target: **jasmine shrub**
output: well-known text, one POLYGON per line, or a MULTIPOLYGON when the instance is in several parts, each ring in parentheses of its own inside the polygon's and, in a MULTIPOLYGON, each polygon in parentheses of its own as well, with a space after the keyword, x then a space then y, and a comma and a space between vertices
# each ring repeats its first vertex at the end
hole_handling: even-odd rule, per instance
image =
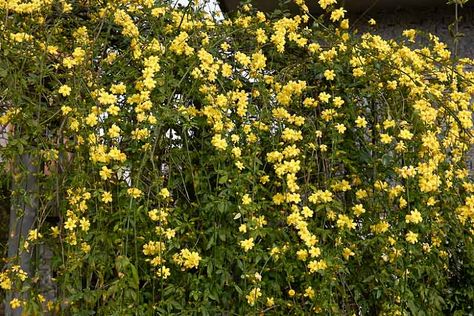
POLYGON ((63 315, 245 315, 249 314, 394 315, 464 314, 473 311, 473 257, 474 185, 465 164, 465 156, 474 141, 471 98, 474 89, 471 59, 455 59, 436 36, 406 29, 398 40, 386 40, 370 33, 354 35, 343 7, 334 0, 318 0, 324 15, 313 17, 302 0, 295 1, 301 10, 298 15, 259 12, 245 4, 234 16, 221 19, 204 12, 205 3, 195 1, 184 7, 165 1, 135 0, 108 1, 6 0, 0 2, 0 88, 3 107, 0 120, 9 141, 1 148, 3 180, 12 183, 12 204, 20 221, 22 217, 21 203, 37 203, 35 224, 19 242, 17 255, 5 257, 0 286, 11 298, 6 304, 30 316, 50 312, 63 315), (55 295, 46 296, 39 249, 46 247, 52 251, 51 268, 55 295), (34 195, 13 185, 31 176, 39 188, 34 195), (41 171, 33 173, 17 162, 20 155, 29 155, 41 171), (31 253, 30 271, 24 271, 20 257, 31 253))

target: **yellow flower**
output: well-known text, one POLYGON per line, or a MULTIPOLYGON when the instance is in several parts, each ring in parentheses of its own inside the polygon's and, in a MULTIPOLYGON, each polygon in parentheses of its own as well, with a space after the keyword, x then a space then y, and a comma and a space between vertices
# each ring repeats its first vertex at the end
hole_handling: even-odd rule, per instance
POLYGON ((275 302, 273 297, 268 297, 266 301, 266 305, 267 307, 271 307, 275 305, 275 302))
POLYGON ((243 251, 247 252, 253 248, 255 244, 254 243, 254 238, 250 238, 242 241, 240 241, 240 246, 245 250, 243 251))
POLYGON ((252 200, 249 195, 250 194, 244 194, 242 198, 242 203, 243 205, 247 205, 251 203, 252 201, 252 200))
POLYGON ((156 17, 158 17, 166 13, 167 8, 165 7, 156 7, 152 9, 151 14, 156 17))
POLYGON ((380 234, 386 232, 390 226, 386 221, 382 221, 374 225, 371 225, 370 227, 372 232, 378 234, 380 234))
POLYGON ((159 254, 165 250, 165 245, 163 242, 157 241, 149 241, 147 244, 143 245, 143 251, 144 255, 154 255, 159 254))
POLYGON ((385 144, 388 144, 392 142, 393 138, 393 137, 387 134, 382 134, 380 135, 381 139, 381 142, 385 144))
POLYGON ((405 129, 401 130, 398 136, 402 139, 407 140, 408 140, 412 139, 413 135, 409 130, 405 129))
POLYGON ((277 205, 281 205, 285 200, 285 196, 283 194, 279 193, 275 194, 272 198, 273 203, 277 205))
POLYGON ((139 198, 143 193, 140 189, 136 188, 129 188, 127 191, 128 194, 133 198, 139 198))
POLYGON ((105 203, 109 203, 112 202, 112 194, 110 192, 104 191, 106 192, 103 192, 101 197, 101 201, 105 203))
POLYGON ((313 216, 313 212, 309 207, 305 206, 302 209, 302 215, 306 218, 312 217, 313 216))
POLYGON ((69 217, 65 223, 64 228, 65 226, 65 229, 69 230, 73 230, 76 226, 76 224, 77 220, 71 217, 69 217))
POLYGON ((246 297, 248 304, 251 306, 255 305, 255 303, 258 299, 258 298, 262 296, 261 289, 259 288, 253 288, 246 297))
POLYGON ((232 66, 226 63, 223 63, 221 67, 221 72, 223 77, 228 78, 232 75, 233 69, 232 71, 232 66))
POLYGON ((330 94, 329 96, 329 94, 325 92, 321 92, 318 97, 321 102, 328 103, 331 96, 330 94))
POLYGON ((399 202, 399 206, 401 209, 405 208, 408 204, 406 200, 402 197, 400 197, 399 202))
POLYGON ((336 0, 319 0, 318 2, 320 6, 322 9, 326 9, 327 7, 336 3, 336 0))
POLYGON ((157 209, 152 209, 152 210, 148 212, 148 214, 149 218, 153 221, 157 221, 160 220, 160 216, 159 215, 160 211, 157 209))
POLYGON ((235 165, 239 170, 243 170, 245 168, 243 163, 241 161, 237 161, 236 163, 235 161, 235 165))
POLYGON ((411 213, 406 215, 405 218, 406 223, 415 223, 413 224, 421 223, 423 219, 422 218, 421 214, 418 210, 414 209, 416 210, 411 211, 411 213))
POLYGON ((394 127, 396 124, 397 123, 393 120, 388 120, 388 119, 383 122, 383 127, 384 129, 388 129, 394 127))
POLYGON ((430 192, 438 190, 439 186, 441 183, 440 177, 437 175, 430 173, 428 173, 421 176, 420 175, 419 184, 420 190, 423 192, 430 192))
POLYGON ((59 88, 58 92, 62 95, 65 96, 69 96, 71 91, 71 88, 67 85, 63 85, 59 88))
POLYGON ((341 7, 341 8, 334 10, 331 13, 331 18, 330 16, 331 21, 335 22, 341 19, 342 18, 344 18, 345 12, 348 12, 345 10, 341 7))
POLYGON ((91 249, 91 246, 85 242, 84 241, 81 245, 81 250, 85 253, 89 253, 91 249))
POLYGON ((319 44, 317 43, 312 43, 308 45, 308 49, 310 53, 314 53, 320 51, 321 48, 319 44))
POLYGON ((400 153, 406 151, 406 147, 404 142, 402 141, 401 141, 395 146, 395 150, 400 153))
POLYGON ((396 89, 398 84, 396 80, 390 81, 391 80, 387 81, 387 89, 391 90, 395 90, 396 89))
POLYGON ((162 266, 156 271, 157 276, 163 279, 167 279, 170 275, 170 269, 168 267, 162 266))
POLYGON ((119 111, 120 111, 120 107, 119 107, 115 105, 110 105, 106 110, 108 114, 113 115, 118 115, 119 111))
POLYGON ((256 39, 256 40, 259 44, 263 44, 267 42, 268 38, 266 35, 264 30, 260 28, 256 30, 256 35, 255 33, 256 39))
POLYGON ((11 308, 14 309, 21 307, 22 303, 19 299, 15 298, 11 300, 10 303, 11 308))
POLYGON ((469 129, 473 127, 472 114, 472 112, 468 110, 463 110, 458 112, 458 118, 461 123, 462 127, 466 129, 469 129))
POLYGON ((107 167, 108 166, 103 166, 99 172, 101 179, 105 180, 109 179, 112 175, 112 170, 107 167))
POLYGON ((345 260, 349 260, 350 257, 355 255, 355 254, 351 249, 346 247, 346 248, 343 249, 343 256, 345 260))
POLYGON ((245 54, 241 52, 237 52, 235 55, 235 57, 236 61, 240 63, 241 65, 246 66, 250 65, 251 61, 251 59, 245 54))
POLYGON ((110 91, 114 94, 124 94, 126 91, 126 86, 122 83, 118 83, 120 84, 115 84, 111 86, 110 91))
POLYGON ((359 216, 366 212, 366 211, 363 206, 362 204, 358 204, 353 207, 352 206, 352 210, 356 216, 359 216))
POLYGON ((85 122, 86 124, 92 127, 96 125, 97 125, 98 121, 97 115, 95 113, 91 113, 86 117, 85 122))
POLYGON ((266 58, 264 54, 260 51, 253 54, 252 55, 251 69, 254 71, 260 70, 265 68, 266 64, 266 58))
POLYGON ((356 197, 359 199, 363 199, 367 197, 368 195, 367 191, 362 189, 359 189, 356 193, 356 197))
POLYGON ((307 257, 308 259, 308 254, 307 250, 303 249, 301 249, 296 252, 297 258, 297 259, 302 261, 306 261, 307 257))
POLYGON ((403 178, 405 179, 410 177, 414 177, 415 176, 417 172, 415 168, 412 166, 404 166, 404 167, 397 169, 397 173, 403 178))
POLYGON ((309 252, 310 256, 313 258, 319 257, 321 254, 321 249, 318 247, 311 247, 310 251, 309 252))
POLYGON ((113 124, 109 129, 107 135, 112 138, 116 138, 120 136, 121 129, 115 124, 113 124))
POLYGON ((72 108, 68 106, 62 106, 61 109, 63 115, 65 115, 69 114, 72 110, 72 108))
POLYGON ((333 103, 334 107, 339 108, 346 102, 340 97, 338 96, 333 99, 333 103))
POLYGON ((37 297, 38 297, 38 301, 41 303, 44 303, 45 301, 46 300, 44 296, 40 294, 38 294, 37 297))
POLYGON ((360 116, 359 115, 355 121, 357 127, 360 128, 365 128, 367 126, 367 122, 366 119, 360 116))
POLYGON ((82 230, 86 232, 88 231, 90 227, 90 223, 89 220, 83 217, 80 220, 80 225, 82 230))
POLYGON ((340 26, 342 29, 347 30, 349 27, 349 20, 347 19, 345 19, 341 21, 340 26))
POLYGON ((234 147, 232 150, 232 154, 233 154, 235 158, 240 158, 241 156, 241 154, 242 152, 240 147, 234 147))
POLYGON ((220 45, 220 46, 224 51, 228 51, 230 49, 230 45, 226 42, 225 42, 220 45))
POLYGON ((198 267, 199 262, 201 259, 201 258, 197 252, 192 252, 186 249, 185 250, 181 252, 184 262, 183 265, 184 267, 189 269, 198 267))
POLYGON ((414 29, 407 29, 402 32, 402 35, 407 38, 410 42, 415 42, 416 30, 414 29))
POLYGON ((12 286, 12 284, 11 280, 7 275, 6 273, 0 273, 0 288, 6 290, 10 290, 12 286))
POLYGON ((311 299, 315 296, 315 292, 313 288, 310 285, 309 287, 305 289, 305 291, 304 296, 309 298, 311 299))
POLYGON ((291 297, 295 296, 296 293, 295 290, 291 289, 288 291, 288 295, 291 297))
POLYGON ((411 232, 413 231, 409 231, 405 236, 406 241, 412 244, 415 244, 418 240, 418 234, 416 233, 411 232))
POLYGON ((42 234, 38 232, 37 228, 29 231, 28 238, 26 238, 30 241, 33 241, 39 239, 37 238, 42 238, 42 234))
POLYGON ((214 135, 211 141, 212 145, 218 149, 218 150, 222 150, 222 151, 226 149, 227 147, 227 143, 225 139, 224 140, 220 134, 215 134, 217 135, 214 135))
POLYGON ((342 228, 346 227, 349 229, 354 229, 356 226, 352 219, 351 219, 346 215, 339 214, 338 217, 338 219, 336 223, 337 227, 342 228))
POLYGON ((167 197, 168 199, 171 195, 168 189, 166 188, 162 188, 160 191, 160 196, 166 199, 167 197))
POLYGON ((112 105, 116 103, 117 102, 117 98, 115 95, 107 93, 105 90, 102 90, 98 92, 98 100, 100 104, 105 105, 112 105))
POLYGON ((372 18, 368 21, 369 25, 373 26, 376 25, 376 21, 372 18))
POLYGON ((126 160, 126 154, 121 152, 118 148, 114 147, 112 147, 109 152, 108 155, 111 159, 116 160, 122 162, 126 160))
POLYGON ((324 75, 325 79, 329 81, 334 80, 335 76, 335 74, 334 70, 325 70, 324 75))
POLYGON ((167 239, 171 239, 175 237, 176 233, 177 232, 173 229, 168 228, 165 232, 165 236, 167 239))
POLYGON ((333 199, 333 193, 327 190, 323 191, 321 190, 317 190, 316 192, 309 196, 308 200, 313 203, 315 204, 322 203, 328 203, 332 201, 333 199))
POLYGON ((59 236, 60 232, 59 227, 57 226, 52 226, 51 229, 51 236, 52 234, 53 238, 57 238, 59 236))
POLYGON ((303 139, 302 132, 289 128, 285 128, 283 131, 282 135, 282 139, 287 142, 294 142, 299 141, 303 139))
POLYGON ((347 128, 343 125, 345 124, 336 124, 335 129, 336 127, 337 132, 340 134, 344 134, 344 133, 346 129, 347 128))
POLYGON ((365 73, 365 72, 362 67, 357 67, 353 69, 353 76, 356 77, 361 77, 366 74, 365 73))
POLYGON ((320 260, 315 260, 311 261, 308 265, 308 270, 309 268, 310 273, 314 273, 319 271, 324 270, 327 268, 327 263, 325 262, 326 261, 322 259, 320 260))
POLYGON ((265 184, 269 182, 270 178, 268 175, 265 175, 260 177, 260 182, 263 184, 265 184))

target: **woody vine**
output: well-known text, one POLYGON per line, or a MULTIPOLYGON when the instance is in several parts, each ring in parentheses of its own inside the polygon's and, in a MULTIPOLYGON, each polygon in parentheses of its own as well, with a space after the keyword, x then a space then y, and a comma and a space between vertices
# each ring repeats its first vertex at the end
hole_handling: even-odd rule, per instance
POLYGON ((411 29, 404 31, 399 40, 385 40, 373 34, 354 35, 342 5, 333 0, 318 0, 322 16, 312 16, 303 1, 297 0, 299 14, 257 12, 250 4, 243 5, 235 16, 219 19, 205 12, 203 3, 195 1, 183 8, 169 1, 132 0, 108 1, 7 0, 0 3, 0 84, 3 109, 0 121, 7 140, 0 149, 2 178, 11 190, 12 219, 10 238, 0 274, 0 286, 6 294, 5 303, 8 313, 81 315, 254 314, 322 314, 436 315, 472 312, 474 185, 465 164, 465 155, 473 144, 472 129, 473 60, 454 58, 438 37, 411 29))

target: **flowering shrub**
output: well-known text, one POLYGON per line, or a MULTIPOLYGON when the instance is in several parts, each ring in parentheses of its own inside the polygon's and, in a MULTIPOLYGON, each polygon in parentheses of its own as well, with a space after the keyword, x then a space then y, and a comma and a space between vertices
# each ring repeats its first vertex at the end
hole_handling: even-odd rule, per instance
POLYGON ((301 0, 299 15, 265 14, 246 5, 232 18, 218 19, 206 13, 198 1, 181 8, 165 1, 132 0, 111 2, 38 0, 24 2, 9 0, 0 2, 0 82, 4 107, 0 123, 7 127, 8 142, 1 149, 4 179, 13 179, 12 203, 20 222, 22 215, 21 205, 36 205, 36 221, 18 245, 18 256, 10 256, 0 277, 0 287, 13 294, 8 306, 34 316, 47 310, 71 315, 230 314, 331 314, 430 315, 472 311, 473 281, 474 186, 463 159, 473 141, 471 94, 474 90, 471 59, 453 60, 447 47, 434 36, 407 29, 400 40, 386 40, 369 33, 357 36, 350 30, 344 9, 333 0, 318 0, 324 14, 313 18, 301 0), (55 295, 49 299, 44 292, 40 247, 51 248, 55 295), (35 182, 36 190, 17 188, 25 178, 35 182), (21 259, 23 254, 33 255, 27 272, 21 259), (33 170, 18 157, 32 157, 33 170))

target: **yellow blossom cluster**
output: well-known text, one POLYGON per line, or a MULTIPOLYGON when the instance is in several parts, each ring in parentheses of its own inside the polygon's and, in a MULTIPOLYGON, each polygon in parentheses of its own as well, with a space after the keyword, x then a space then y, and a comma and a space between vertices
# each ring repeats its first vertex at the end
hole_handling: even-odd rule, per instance
POLYGON ((182 249, 179 254, 174 254, 173 259, 178 265, 182 267, 183 270, 189 269, 196 268, 199 266, 199 262, 201 261, 201 256, 197 253, 199 252, 191 251, 188 249, 182 249))

